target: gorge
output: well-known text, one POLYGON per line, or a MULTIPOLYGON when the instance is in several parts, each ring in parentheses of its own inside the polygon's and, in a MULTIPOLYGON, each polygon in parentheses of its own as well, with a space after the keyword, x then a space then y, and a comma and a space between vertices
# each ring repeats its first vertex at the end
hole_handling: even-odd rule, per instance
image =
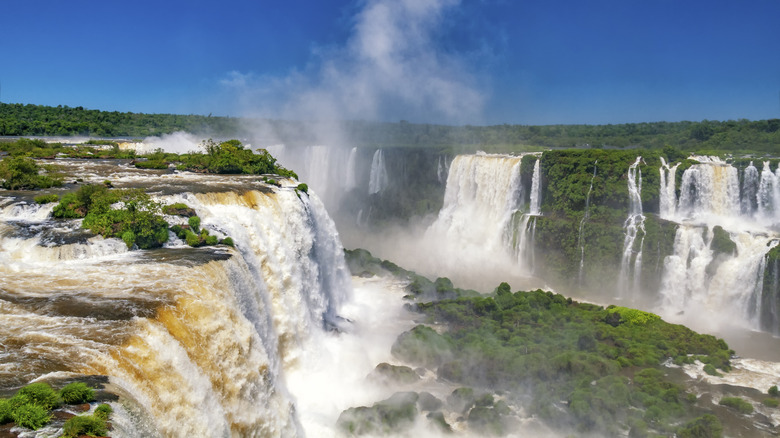
MULTIPOLYGON (((173 234, 160 250, 130 250, 121 240, 100 238, 80 229, 80 220, 52 220, 53 204, 35 204, 32 192, 0 192, 0 268, 2 275, 2 390, 9 392, 31 381, 67 381, 87 375, 110 376, 106 387, 122 400, 114 403, 112 436, 326 436, 336 434, 336 420, 348 409, 392 398, 399 385, 364 380, 380 364, 400 361, 391 351, 398 335, 413 328, 423 318, 404 309, 408 281, 399 276, 351 276, 342 246, 368 248, 376 255, 433 278, 452 278, 435 282, 437 291, 447 291, 453 284, 487 293, 506 280, 514 290, 550 289, 579 300, 639 308, 726 338, 739 355, 744 352, 717 328, 738 327, 745 333, 778 334, 780 188, 777 158, 765 158, 758 168, 750 159, 668 155, 658 151, 612 150, 554 150, 506 155, 438 150, 284 145, 267 148, 309 185, 308 193, 298 189, 299 180, 280 178, 278 186, 251 175, 212 175, 164 169, 138 169, 125 160, 53 160, 70 181, 143 189, 161 204, 183 203, 195 210, 204 229, 221 238, 229 235, 236 244, 191 248, 173 234)), ((771 361, 734 359, 734 370, 717 381, 764 391, 774 384, 771 361)), ((520 400, 496 394, 524 427, 552 437, 564 432, 526 413, 520 400)), ((428 372, 416 388, 444 399, 458 386, 428 372)), ((441 417, 461 434, 476 434, 452 409, 441 417)), ((765 432, 780 422, 777 413, 757 407, 768 425, 765 432)), ((442 435, 418 422, 413 433, 442 435)), ((185 224, 181 218, 168 216, 168 222, 185 224)), ((38 432, 56 434, 58 425, 38 432)), ((757 359, 779 360, 770 353, 757 359)), ((710 379, 699 369, 698 379, 710 379)))

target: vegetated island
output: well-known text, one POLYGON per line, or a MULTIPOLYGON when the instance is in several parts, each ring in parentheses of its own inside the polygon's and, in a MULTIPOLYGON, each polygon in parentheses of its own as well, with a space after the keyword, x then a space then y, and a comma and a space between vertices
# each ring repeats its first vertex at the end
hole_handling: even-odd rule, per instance
MULTIPOLYGON (((109 180, 101 184, 86 184, 62 196, 52 193, 37 196, 34 200, 39 204, 58 202, 51 213, 54 219, 84 219, 81 227, 107 238, 121 238, 129 248, 149 249, 160 247, 169 240, 169 230, 192 247, 222 244, 233 246, 234 242, 229 236, 219 239, 200 226, 200 219, 190 207, 185 204, 161 205, 141 189, 115 189, 109 180), (162 215, 187 217, 187 224, 169 224, 162 215)), ((298 178, 295 173, 277 164, 275 158, 263 149, 257 153, 245 148, 239 140, 233 140, 217 143, 209 139, 202 144, 203 153, 171 154, 158 150, 130 163, 140 168, 167 169, 174 165, 178 170, 202 173, 266 175, 262 181, 274 185, 279 185, 276 177, 298 178)), ((136 158, 134 153, 130 154, 113 147, 99 154, 93 153, 94 149, 65 148, 59 143, 50 144, 38 139, 21 139, 0 144, 0 150, 8 154, 0 162, 0 187, 10 190, 33 190, 64 186, 63 178, 55 165, 40 165, 33 157, 54 157, 62 154, 66 157, 99 159, 136 158)), ((308 193, 308 186, 303 182, 296 187, 296 192, 308 193)))
MULTIPOLYGON (((400 364, 380 364, 375 371, 400 384, 414 382, 422 372, 434 372, 437 379, 459 387, 442 400, 426 392, 415 392, 413 388, 371 405, 347 409, 339 416, 338 427, 347 435, 397 434, 409 429, 419 418, 444 431, 452 431, 448 418, 477 433, 488 436, 502 436, 520 428, 519 418, 535 417, 554 430, 588 436, 646 436, 720 437, 732 427, 771 434, 774 429, 766 417, 753 413, 753 403, 740 397, 725 397, 716 405, 711 393, 727 393, 727 388, 702 392, 700 385, 694 389, 678 367, 699 362, 709 374, 728 373, 733 352, 722 339, 696 333, 682 325, 670 324, 654 314, 630 308, 583 303, 543 290, 512 292, 508 283, 502 283, 488 296, 457 288, 445 277, 433 281, 375 257, 363 249, 345 251, 353 276, 391 275, 408 282, 408 307, 424 316, 425 322, 398 336, 391 353, 400 364)), ((778 405, 776 386, 766 394, 753 394, 754 398, 767 400, 766 406, 778 405)))

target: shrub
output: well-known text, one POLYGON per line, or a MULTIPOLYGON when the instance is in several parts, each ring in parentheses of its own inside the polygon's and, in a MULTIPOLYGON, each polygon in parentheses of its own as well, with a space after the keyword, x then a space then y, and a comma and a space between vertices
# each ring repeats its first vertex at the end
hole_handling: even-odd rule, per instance
POLYGON ((190 207, 183 203, 176 203, 171 205, 167 205, 162 208, 162 213, 169 215, 174 215, 186 217, 191 217, 196 215, 194 209, 190 208, 190 207))
POLYGON ((134 246, 136 238, 136 234, 129 230, 124 233, 123 233, 121 237, 125 243, 129 250, 130 249, 134 246))
POLYGON ((160 160, 146 160, 144 161, 136 161, 133 163, 137 168, 146 169, 167 169, 169 164, 164 161, 160 160))
POLYGON ((738 397, 724 397, 720 400, 719 404, 725 406, 735 409, 741 413, 746 415, 752 413, 754 409, 752 404, 738 397))
POLYGON ((47 194, 45 195, 40 195, 35 197, 34 200, 36 203, 41 205, 56 202, 60 201, 59 200, 59 196, 56 194, 47 194))
POLYGON ((209 235, 205 238, 205 244, 211 246, 216 245, 218 244, 218 240, 217 236, 209 235))
POLYGON ((717 417, 711 414, 706 414, 689 422, 676 431, 679 438, 719 438, 723 436, 723 428, 717 417))
POLYGON ((13 421, 12 412, 12 406, 9 400, 5 399, 0 399, 0 425, 8 423, 13 421))
POLYGON ((47 383, 41 382, 37 382, 26 386, 18 391, 18 395, 24 396, 28 397, 31 402, 47 410, 50 410, 59 404, 60 400, 59 396, 47 383))
POLYGON ((711 364, 706 364, 703 369, 706 373, 713 376, 722 377, 722 374, 718 373, 715 367, 711 364))
POLYGON ((188 219, 188 223, 192 231, 197 234, 199 233, 200 225, 200 218, 197 216, 193 216, 188 219))
POLYGON ((227 237, 223 239, 218 243, 233 247, 234 246, 234 242, 232 238, 231 237, 227 237))
POLYGON ((88 402, 94 400, 94 390, 82 382, 74 382, 67 385, 60 390, 60 396, 63 402, 67 404, 74 404, 88 402))
POLYGON ((36 430, 42 427, 50 421, 51 417, 48 409, 34 403, 27 403, 29 404, 24 404, 14 409, 12 416, 15 423, 19 426, 31 429, 36 430))
POLYGON ((107 424, 105 419, 96 415, 79 415, 71 418, 67 420, 63 427, 64 430, 63 437, 72 438, 83 435, 94 436, 105 436, 108 432, 107 424))
POLYGON ((303 192, 308 194, 308 185, 304 183, 300 183, 297 187, 296 189, 303 192))
POLYGON ((186 233, 185 238, 186 243, 190 246, 195 247, 201 246, 201 243, 200 236, 194 233, 194 232, 190 230, 186 230, 185 233, 186 233))
POLYGON ((100 404, 95 410, 94 415, 99 418, 108 419, 109 415, 114 412, 110 405, 106 404, 100 404))
POLYGON ((778 390, 778 389, 777 385, 774 385, 768 389, 768 394, 774 397, 777 397, 780 393, 778 390))
POLYGON ((761 401, 766 406, 775 408, 779 406, 780 406, 780 400, 773 398, 768 398, 761 401))
POLYGON ((7 157, 0 161, 0 180, 2 180, 2 187, 9 190, 29 190, 41 188, 47 188, 55 186, 61 186, 63 182, 59 179, 53 178, 47 175, 40 175, 41 167, 31 158, 18 156, 20 157, 7 157))

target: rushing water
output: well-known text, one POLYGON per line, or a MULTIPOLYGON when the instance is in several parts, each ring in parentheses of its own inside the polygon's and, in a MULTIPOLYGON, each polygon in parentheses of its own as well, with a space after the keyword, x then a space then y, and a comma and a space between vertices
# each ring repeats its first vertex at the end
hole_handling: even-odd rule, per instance
POLYGON ((129 251, 121 240, 92 237, 78 230, 79 221, 50 221, 51 205, 39 207, 22 198, 3 196, 0 214, 0 319, 0 380, 4 389, 12 389, 40 377, 91 374, 110 375, 111 382, 142 415, 131 415, 118 404, 116 437, 152 433, 167 436, 294 436, 306 433, 296 409, 296 395, 287 390, 286 373, 301 366, 304 345, 334 329, 349 329, 350 324, 341 317, 341 309, 351 298, 351 282, 335 226, 312 191, 310 196, 294 192, 295 181, 284 182, 281 188, 263 185, 254 177, 224 177, 135 170, 112 162, 71 162, 65 171, 88 182, 109 179, 118 187, 146 187, 161 203, 185 202, 197 210, 202 226, 218 236, 231 235, 237 247, 190 248, 174 238, 165 248, 149 251, 129 251))
POLYGON ((644 223, 646 218, 643 213, 641 196, 642 188, 642 176, 641 171, 638 167, 642 160, 640 156, 629 168, 627 181, 629 197, 629 205, 628 216, 624 223, 625 235, 622 254, 620 272, 617 287, 618 295, 623 298, 636 298, 640 293, 642 255, 645 233, 644 223), (641 232, 638 250, 634 245, 641 232))

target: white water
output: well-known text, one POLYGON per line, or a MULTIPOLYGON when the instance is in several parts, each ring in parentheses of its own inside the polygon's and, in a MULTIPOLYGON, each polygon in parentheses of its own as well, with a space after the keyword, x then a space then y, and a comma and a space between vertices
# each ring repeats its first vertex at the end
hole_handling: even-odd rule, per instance
POLYGON ((661 157, 660 180, 659 198, 660 202, 659 213, 661 218, 668 219, 675 217, 677 208, 676 185, 676 171, 680 164, 679 162, 671 166, 661 157))
MULTIPOLYGON (((47 376, 91 374, 110 375, 111 384, 127 397, 128 406, 137 406, 143 415, 131 415, 127 409, 117 409, 115 437, 157 434, 161 436, 299 436, 307 432, 299 418, 298 394, 289 392, 287 372, 300 369, 306 350, 302 347, 325 335, 327 328, 350 325, 340 318, 342 309, 350 300, 351 283, 336 230, 317 197, 294 193, 294 181, 285 182, 286 188, 270 188, 249 179, 229 183, 246 185, 240 193, 219 191, 221 177, 175 174, 145 177, 151 185, 162 183, 202 185, 212 183, 216 191, 161 196, 163 202, 184 201, 197 210, 203 227, 218 235, 231 235, 237 249, 174 248, 151 251, 129 251, 119 239, 81 238, 62 244, 64 236, 73 236, 79 221, 51 222, 46 217, 52 206, 41 207, 4 197, 0 214, 0 321, 0 379, 7 389, 47 376)), ((143 183, 142 173, 122 178, 113 172, 115 185, 143 183)), ((106 175, 99 165, 84 164, 97 175, 106 175)))
POLYGON ((387 170, 385 165, 383 149, 378 149, 373 156, 370 171, 368 194, 375 194, 384 190, 389 185, 389 180, 387 170))
POLYGON ((662 165, 661 217, 678 222, 673 254, 665 258, 660 296, 661 302, 658 311, 670 320, 694 324, 702 329, 712 329, 724 321, 752 329, 767 329, 767 323, 762 321, 770 311, 763 308, 769 299, 762 299, 765 254, 777 244, 779 236, 770 226, 777 220, 771 206, 775 205, 773 181, 777 178, 766 162, 759 182, 758 170, 752 164, 745 168, 741 190, 739 184, 739 174, 736 168, 714 157, 694 157, 701 162, 688 168, 682 176, 681 193, 675 210, 670 196, 664 197, 664 193, 674 194, 672 178, 664 180, 664 171, 673 175, 674 166, 662 165), (721 226, 737 245, 736 253, 715 255, 711 247, 714 226, 721 226))
POLYGON ((541 178, 541 159, 536 159, 534 166, 530 196, 530 201, 529 214, 536 216, 541 215, 541 199, 542 195, 541 178))
POLYGON ((642 189, 642 178, 641 171, 638 167, 641 162, 642 158, 638 157, 628 170, 628 177, 629 207, 628 216, 624 224, 625 235, 621 261, 621 267, 617 287, 618 296, 622 298, 636 298, 640 293, 641 270, 642 264, 642 255, 645 233, 644 223, 645 219, 642 209, 641 193, 642 189), (637 250, 634 249, 636 239, 641 232, 641 239, 637 250))
MULTIPOLYGON (((526 213, 524 200, 527 189, 522 186, 520 171, 522 156, 477 154, 456 156, 450 165, 443 206, 435 222, 431 225, 426 233, 427 240, 446 247, 444 254, 457 255, 457 260, 443 261, 455 263, 452 268, 463 263, 485 264, 487 258, 492 263, 504 263, 526 272, 533 271, 533 241, 535 222, 531 220, 534 215, 526 213)), ((538 212, 540 203, 539 188, 539 160, 537 160, 532 183, 530 204, 532 211, 538 212)))

